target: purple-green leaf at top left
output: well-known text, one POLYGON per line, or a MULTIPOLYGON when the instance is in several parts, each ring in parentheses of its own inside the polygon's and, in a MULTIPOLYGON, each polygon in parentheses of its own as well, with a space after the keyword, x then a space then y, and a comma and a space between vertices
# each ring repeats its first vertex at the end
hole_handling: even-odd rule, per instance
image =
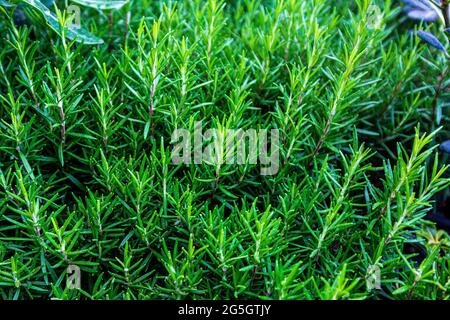
MULTIPOLYGON (((60 34, 60 27, 56 15, 39 0, 17 0, 20 2, 32 8, 41 14, 45 20, 48 26, 56 32, 60 34)), ((103 40, 95 36, 83 28, 72 25, 67 27, 65 33, 66 37, 71 40, 76 40, 77 42, 81 42, 85 44, 103 44, 103 40)))

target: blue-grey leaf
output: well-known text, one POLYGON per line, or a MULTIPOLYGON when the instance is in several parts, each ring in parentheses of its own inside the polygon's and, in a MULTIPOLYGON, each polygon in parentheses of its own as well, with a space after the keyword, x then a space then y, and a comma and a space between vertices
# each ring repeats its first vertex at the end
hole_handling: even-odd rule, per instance
POLYGON ((437 13, 431 10, 419 10, 413 9, 408 11, 407 12, 407 16, 411 19, 417 20, 421 20, 427 22, 435 22, 439 19, 437 13))
MULTIPOLYGON (((402 1, 406 7, 408 7, 420 9, 425 10, 429 9, 433 7, 432 3, 428 0, 402 0, 402 1)), ((438 0, 435 2, 440 3, 440 1, 438 0)))
POLYGON ((432 34, 426 31, 420 30, 421 31, 417 31, 417 35, 424 41, 426 42, 433 47, 444 52, 446 55, 447 53, 447 52, 445 48, 441 42, 432 34))
POLYGON ((446 153, 450 153, 450 140, 445 140, 447 141, 442 142, 439 147, 440 150, 446 153))
POLYGON ((409 18, 416 20, 420 20, 426 22, 435 22, 439 21, 446 22, 439 7, 440 1, 434 1, 434 2, 427 0, 401 0, 404 4, 403 10, 409 18))
POLYGON ((15 9, 13 14, 13 18, 15 25, 20 26, 27 25, 29 22, 23 10, 19 9, 15 9))

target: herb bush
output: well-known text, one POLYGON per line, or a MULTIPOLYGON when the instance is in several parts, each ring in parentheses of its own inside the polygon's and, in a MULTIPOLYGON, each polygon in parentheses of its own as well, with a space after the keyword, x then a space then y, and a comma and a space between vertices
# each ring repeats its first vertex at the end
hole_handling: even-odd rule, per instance
POLYGON ((102 39, 103 44, 89 45, 68 36, 70 20, 61 0, 52 9, 59 23, 50 28, 38 11, 31 24, 15 26, 13 9, 4 0, 0 12, 0 299, 429 299, 450 299, 450 251, 448 234, 429 220, 447 200, 447 155, 436 147, 448 137, 448 59, 444 53, 427 45, 408 31, 419 28, 438 34, 440 25, 410 22, 397 1, 253 0, 164 1, 136 0, 116 10, 81 7, 82 31, 102 39), (261 175, 258 165, 208 164, 175 165, 171 160, 171 136, 178 127, 192 131, 197 120, 208 128, 278 129, 280 133, 280 162, 277 174, 261 175), (73 264, 81 269, 81 289, 66 286, 67 268, 73 264), (367 285, 373 267, 379 271, 381 285, 373 289, 367 285))

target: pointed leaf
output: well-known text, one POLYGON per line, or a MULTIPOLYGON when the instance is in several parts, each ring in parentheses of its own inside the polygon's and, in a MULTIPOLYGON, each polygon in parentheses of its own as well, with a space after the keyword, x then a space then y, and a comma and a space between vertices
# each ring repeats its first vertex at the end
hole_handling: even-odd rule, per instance
POLYGON ((445 48, 441 42, 432 34, 426 31, 420 30, 421 31, 417 31, 417 35, 424 41, 426 42, 433 47, 444 52, 446 55, 447 53, 447 52, 445 48))

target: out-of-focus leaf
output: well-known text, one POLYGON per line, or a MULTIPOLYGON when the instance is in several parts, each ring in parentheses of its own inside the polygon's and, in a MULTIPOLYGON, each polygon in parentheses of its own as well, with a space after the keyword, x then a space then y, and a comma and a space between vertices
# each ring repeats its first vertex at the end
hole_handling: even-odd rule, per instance
POLYGON ((55 0, 40 0, 45 6, 50 7, 53 5, 54 1, 55 0))
POLYGON ((439 20, 445 24, 445 20, 439 7, 434 3, 428 0, 402 0, 404 4, 404 11, 408 16, 410 18, 415 20, 419 20, 427 22, 436 22, 439 20))
MULTIPOLYGON (((15 10, 14 9, 13 16, 14 22, 17 26, 28 25, 32 24, 33 23, 38 24, 36 25, 42 24, 42 18, 37 14, 31 11, 34 10, 23 4, 19 4, 15 10)), ((53 5, 54 1, 55 0, 43 0, 41 1, 46 7, 50 7, 53 5)), ((13 0, 15 1, 10 1, 17 4, 20 0, 13 0)), ((4 1, 6 0, 2 0, 0 1, 4 1)))
POLYGON ((18 8, 14 10, 13 17, 15 25, 20 26, 28 24, 29 22, 26 15, 24 11, 18 8))
POLYGON ((450 140, 445 140, 447 141, 442 142, 439 147, 440 150, 446 153, 450 153, 450 140))
POLYGON ((97 9, 102 10, 116 9, 117 10, 121 8, 129 2, 129 0, 72 0, 72 2, 85 6, 97 9))
POLYGON ((16 6, 8 1, 4 0, 0 0, 0 6, 7 7, 11 7, 16 6))
MULTIPOLYGON (((81 42, 85 44, 102 44, 103 40, 95 36, 86 30, 82 28, 72 25, 67 27, 65 34, 71 40, 76 40, 77 42, 81 42)), ((43 4, 37 0, 21 0, 19 1, 31 7, 41 14, 44 18, 46 22, 55 32, 60 33, 60 27, 56 16, 43 4)))

